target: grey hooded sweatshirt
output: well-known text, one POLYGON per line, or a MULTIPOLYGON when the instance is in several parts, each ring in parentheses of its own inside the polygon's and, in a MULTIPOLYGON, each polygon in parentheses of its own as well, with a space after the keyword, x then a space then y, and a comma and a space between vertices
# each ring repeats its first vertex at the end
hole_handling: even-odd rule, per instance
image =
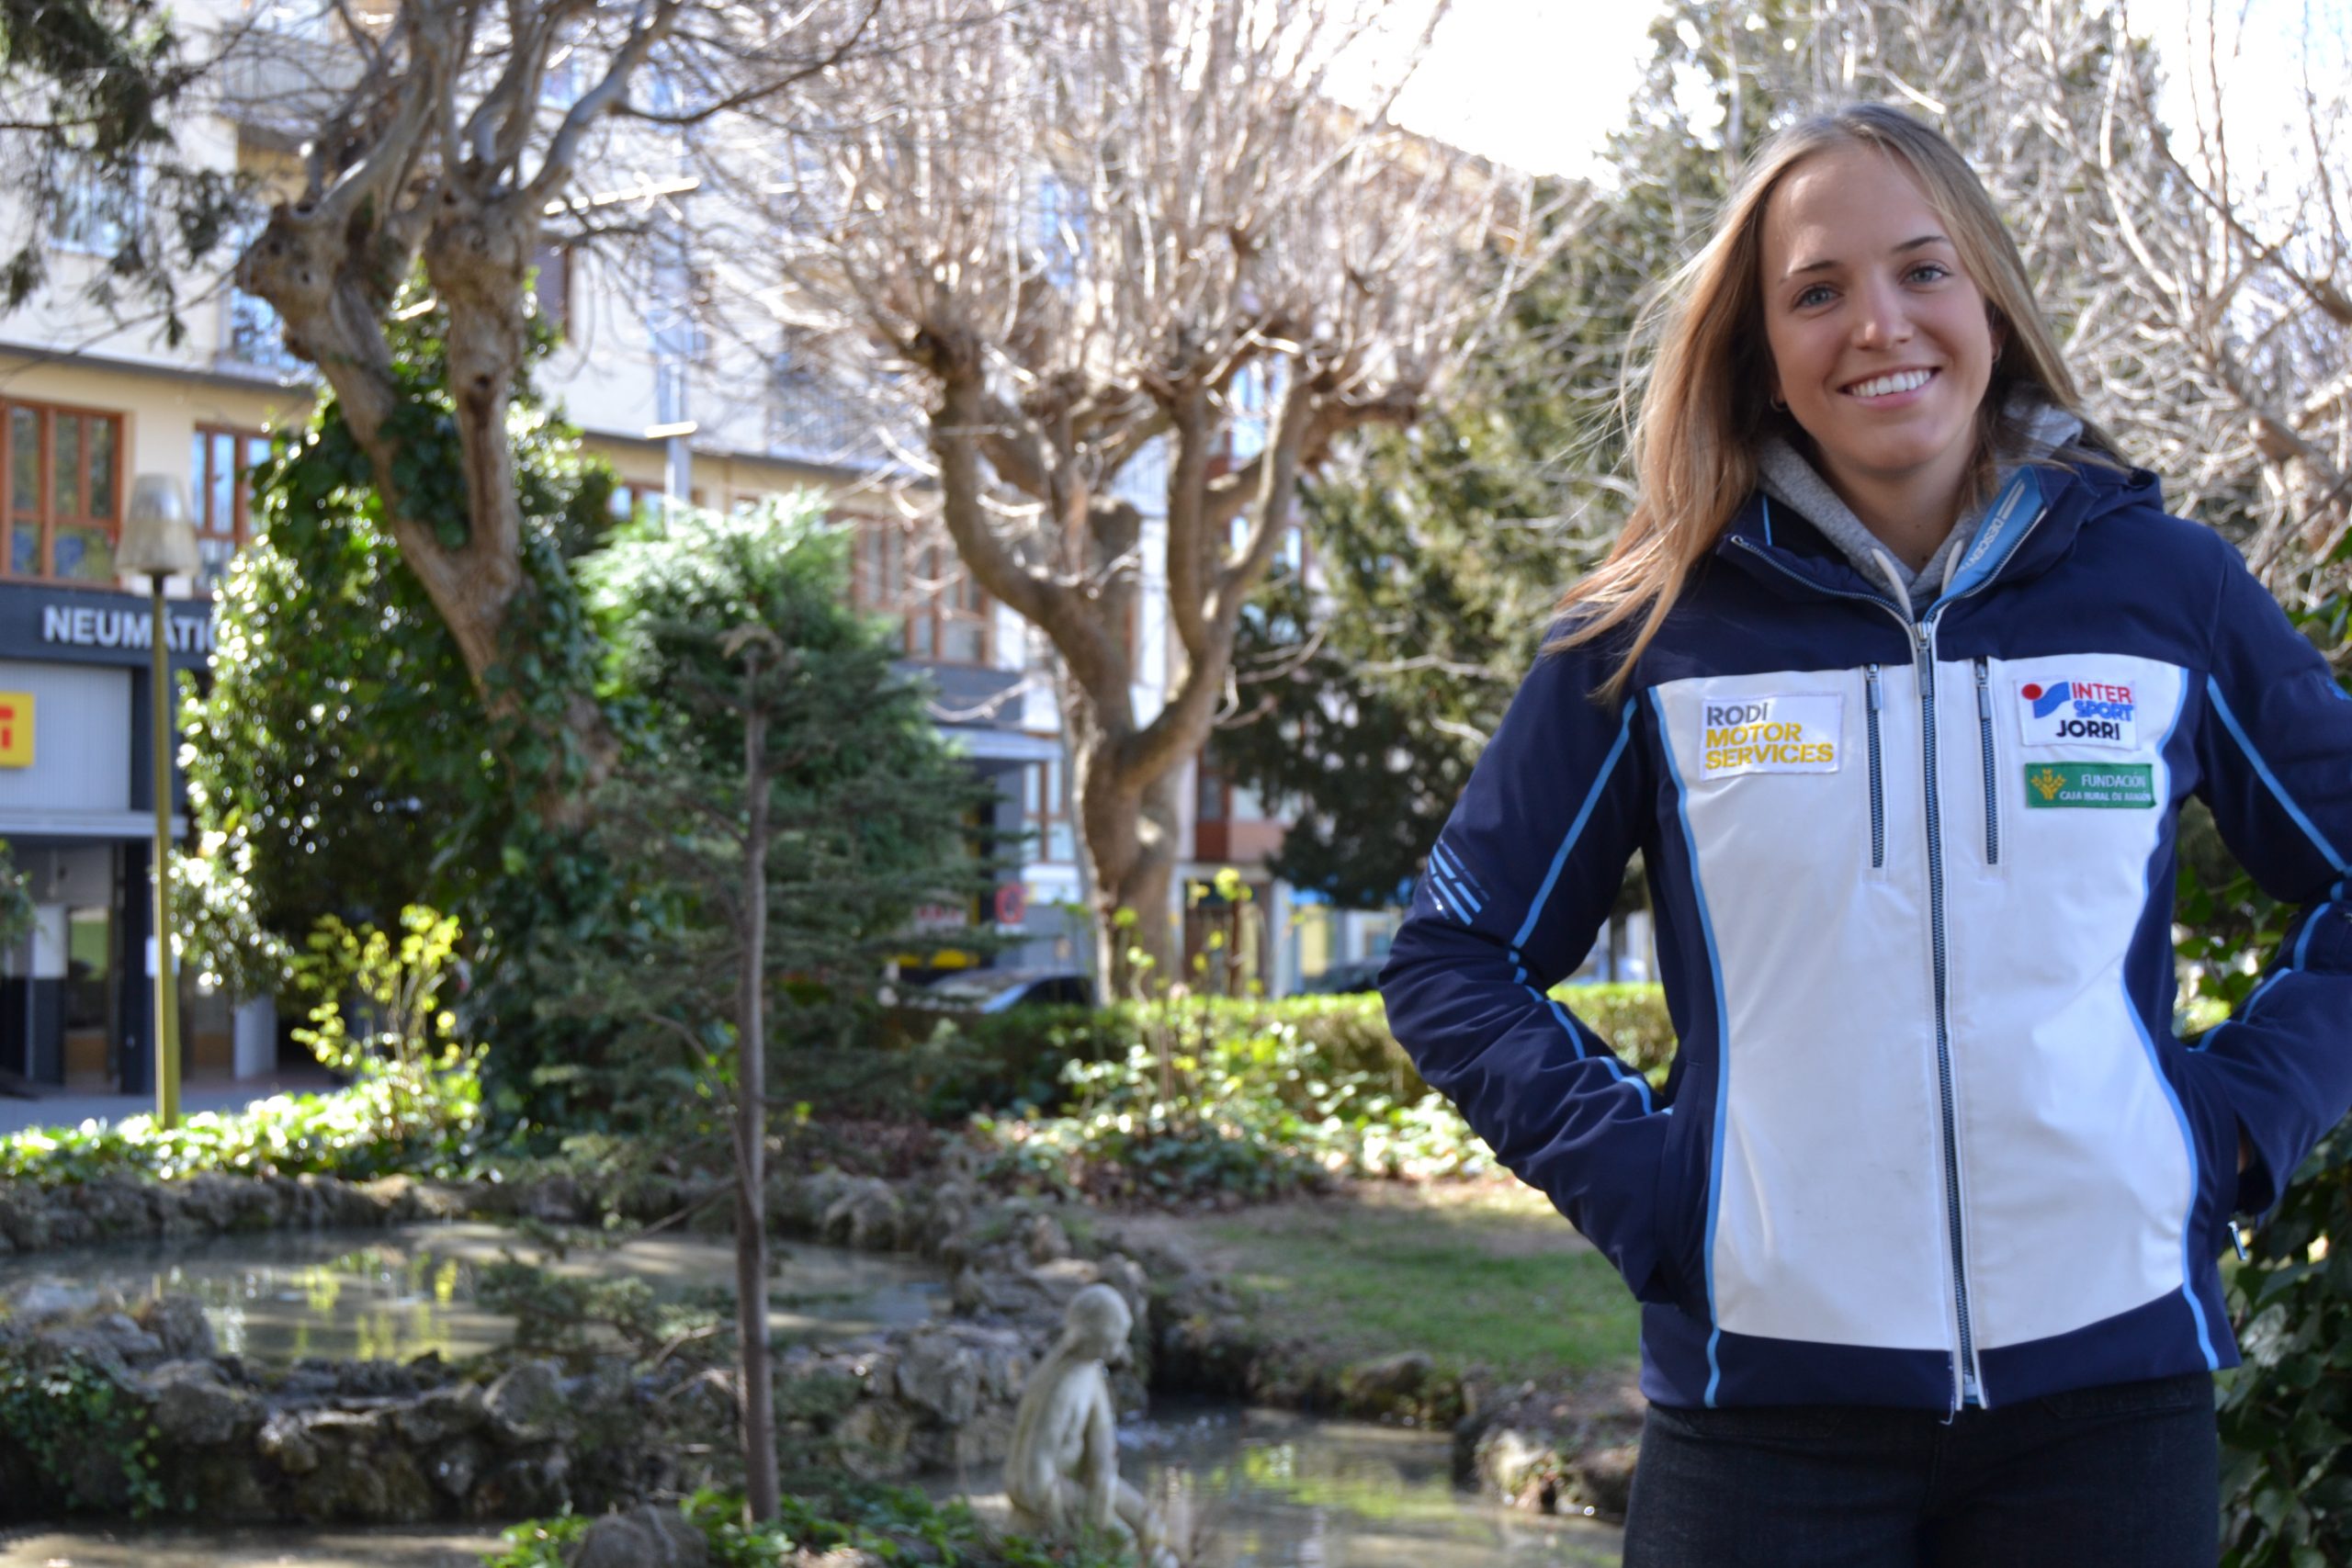
MULTIPOLYGON (((1761 487, 1769 496, 1798 510, 1869 579, 1890 585, 1916 616, 1933 604, 1946 587, 1983 514, 1982 503, 1963 512, 1929 560, 1917 573, 1910 571, 1836 493, 1813 466, 1784 439, 1772 435, 1758 449, 1761 487)), ((2025 425, 2025 450, 2003 454, 1997 463, 1995 494, 2025 462, 2041 458, 2082 434, 2082 422, 2064 411, 2037 401, 2025 425)))

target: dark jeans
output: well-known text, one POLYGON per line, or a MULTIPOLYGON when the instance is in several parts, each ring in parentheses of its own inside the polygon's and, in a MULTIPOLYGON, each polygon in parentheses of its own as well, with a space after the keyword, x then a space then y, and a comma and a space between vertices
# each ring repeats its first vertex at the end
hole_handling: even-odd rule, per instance
POLYGON ((2088 1389, 1987 1410, 1965 1409, 1948 1426, 1935 1414, 1851 1405, 1682 1411, 1653 1405, 1647 1413, 1629 1506, 1623 1568, 2211 1568, 2219 1557, 2218 1447, 2211 1377, 2203 1373, 2088 1389))

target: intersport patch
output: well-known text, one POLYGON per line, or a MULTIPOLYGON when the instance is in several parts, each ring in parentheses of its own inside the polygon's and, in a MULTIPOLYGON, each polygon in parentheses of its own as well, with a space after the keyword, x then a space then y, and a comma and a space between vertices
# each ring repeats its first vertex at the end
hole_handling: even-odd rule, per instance
POLYGON ((1842 694, 1807 694, 1703 700, 1701 705, 1703 778, 1715 778, 1745 773, 1825 773, 1837 772, 1841 762, 1842 694))
POLYGON ((2156 804, 2153 765, 2145 763, 2050 762, 2025 766, 2026 799, 2029 807, 2147 808, 2156 804))
POLYGON ((2024 745, 2136 749, 2136 695, 2131 683, 2064 678, 2019 682, 2018 708, 2024 745))

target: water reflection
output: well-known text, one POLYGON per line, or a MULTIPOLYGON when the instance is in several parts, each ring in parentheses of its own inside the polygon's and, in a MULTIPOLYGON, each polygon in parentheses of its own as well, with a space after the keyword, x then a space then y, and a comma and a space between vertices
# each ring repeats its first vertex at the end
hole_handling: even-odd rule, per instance
MULTIPOLYGON (((415 1224, 368 1232, 283 1233, 39 1254, 0 1263, 0 1288, 13 1289, 35 1281, 110 1288, 133 1303, 170 1292, 201 1301, 220 1349, 275 1366, 307 1358, 404 1360, 431 1351, 454 1360, 503 1345, 513 1337, 514 1321, 478 1303, 481 1273, 509 1254, 569 1276, 643 1280, 662 1302, 731 1294, 734 1256, 727 1238, 658 1235, 607 1248, 573 1246, 560 1258, 513 1231, 483 1224, 415 1224)), ((917 1261, 819 1247, 778 1244, 770 1324, 786 1338, 838 1337, 917 1324, 945 1309, 946 1292, 935 1270, 917 1261)))
MULTIPOLYGON (((1176 1529, 1199 1543, 1194 1568, 1617 1568, 1622 1557, 1620 1530, 1590 1520, 1546 1517, 1502 1508, 1453 1484, 1449 1437, 1261 1410, 1204 1405, 1160 1407, 1153 1418, 1121 1429, 1122 1471, 1166 1511, 1176 1529)), ((966 1476, 982 1513, 1002 1517, 1005 1506, 991 1477, 966 1476)))
MULTIPOLYGON (((1452 1485, 1447 1438, 1268 1412, 1202 1407, 1123 1430, 1123 1467, 1153 1495, 1168 1500, 1204 1527, 1195 1568, 1617 1568, 1621 1558, 1619 1531, 1589 1521, 1548 1518, 1506 1511, 1452 1485)), ((0 1568, 454 1568, 475 1562, 494 1539, 495 1529, 168 1529, 31 1530, 0 1538, 0 1568)), ((992 1472, 966 1478, 984 1516, 1004 1516, 992 1472)))

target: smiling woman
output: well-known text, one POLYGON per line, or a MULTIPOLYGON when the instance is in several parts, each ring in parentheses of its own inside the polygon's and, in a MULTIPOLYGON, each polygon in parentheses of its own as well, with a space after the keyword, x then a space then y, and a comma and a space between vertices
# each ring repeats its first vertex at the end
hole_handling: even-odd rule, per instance
POLYGON ((1707 243, 1664 293, 1634 443, 1638 503, 1610 560, 1568 593, 1554 642, 1516 698, 1448 822, 1382 978, 1393 1035, 1504 1164, 1574 1221, 1642 1302, 1642 1390, 1651 1404, 1628 1514, 1626 1568, 1844 1563, 1857 1568, 2211 1567, 2219 1548, 2213 1372, 2238 1362, 2215 1263, 2238 1213, 2263 1213, 2352 1093, 2352 702, 2224 541, 2165 512, 2157 486, 2088 423, 1984 187, 1942 136, 1895 111, 1867 106, 1792 126, 1757 155, 1707 243), (2173 1035, 2171 928, 2177 813, 2193 795, 2267 892, 2303 908, 2269 976, 2193 1051, 2173 1035), (1678 1052, 1668 1081, 1651 1085, 1546 989, 1589 949, 1636 850, 1645 861, 1678 1052))

